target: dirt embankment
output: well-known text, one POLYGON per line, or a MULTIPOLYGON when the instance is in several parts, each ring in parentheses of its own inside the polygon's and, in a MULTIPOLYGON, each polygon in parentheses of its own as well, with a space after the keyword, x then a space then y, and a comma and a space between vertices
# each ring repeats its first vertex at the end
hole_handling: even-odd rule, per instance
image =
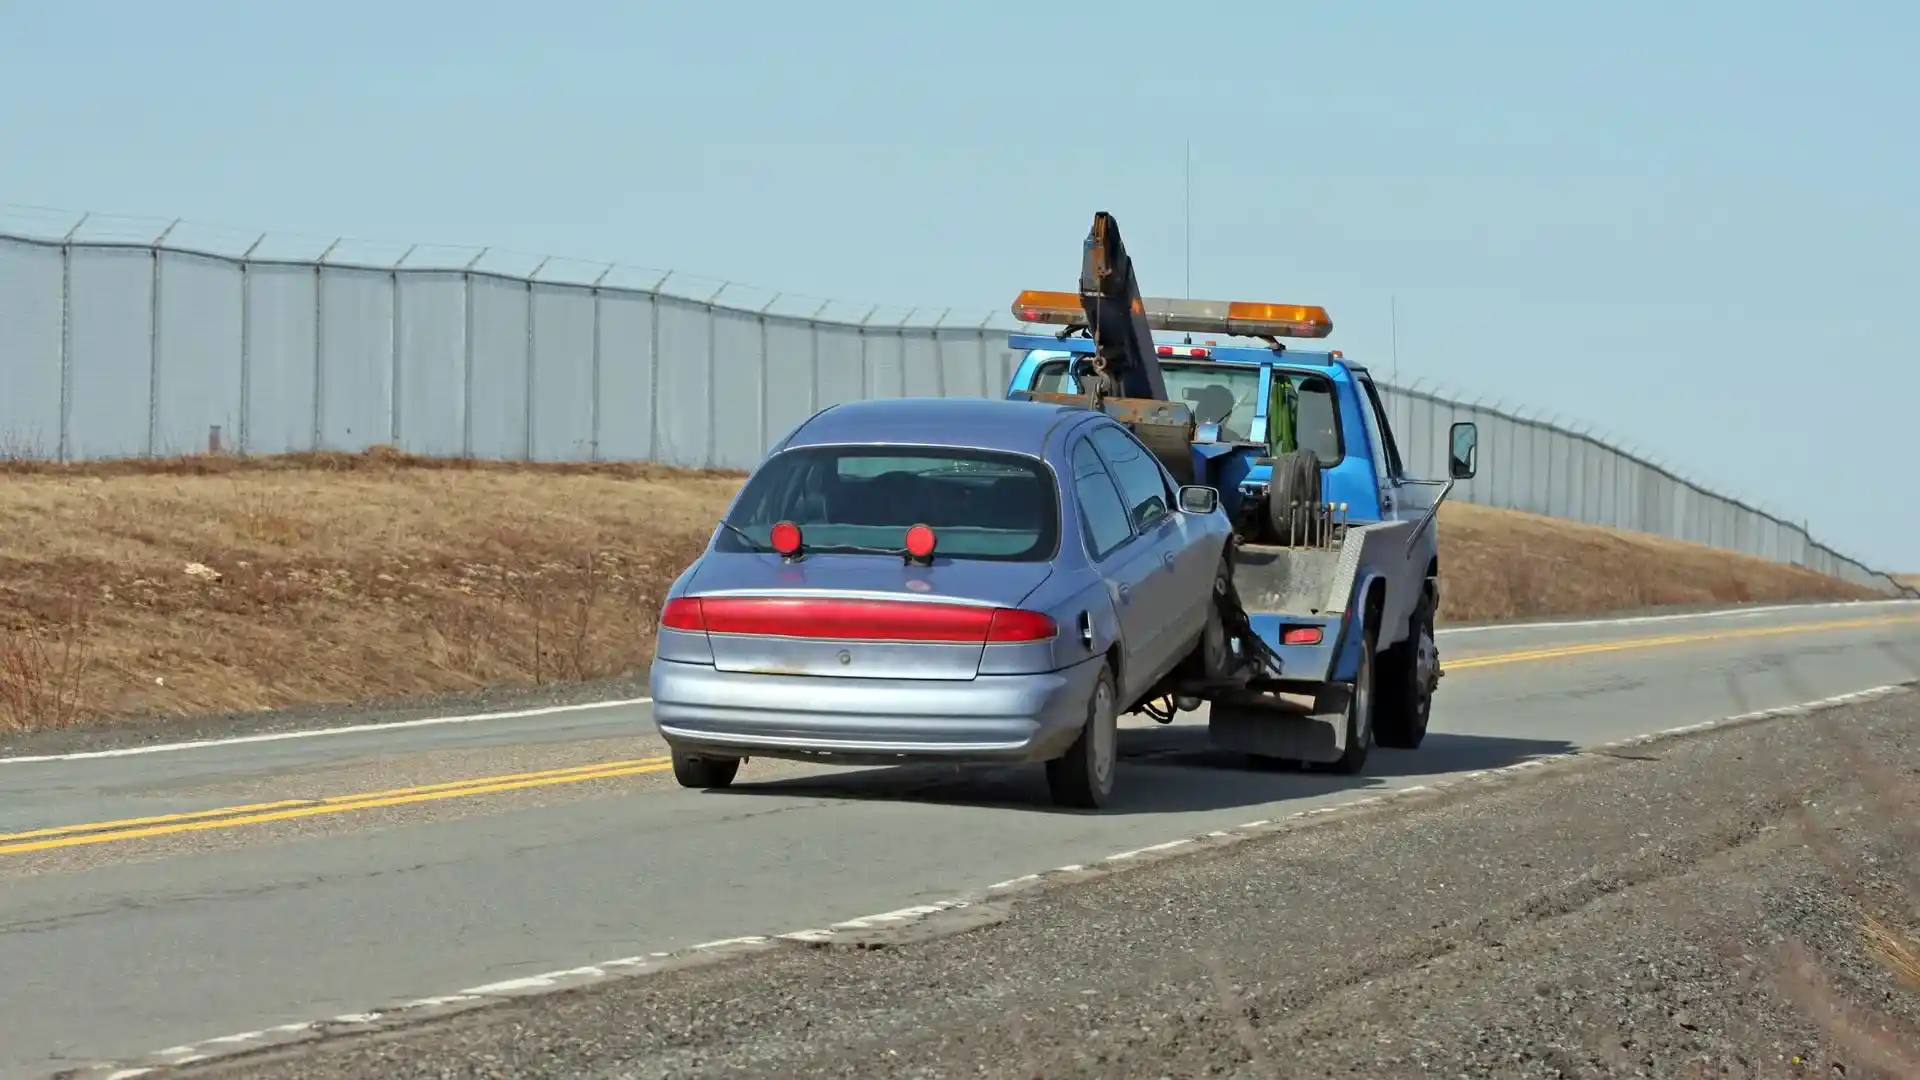
MULTIPOLYGON (((0 462, 0 730, 62 726, 108 714, 187 715, 606 677, 644 669, 663 590, 696 554, 741 478, 640 464, 563 466, 439 461, 377 452, 259 459, 203 458, 64 467, 0 462)), ((1442 512, 1443 620, 1470 621, 1704 603, 1865 597, 1863 590, 1807 571, 1671 541, 1465 505, 1451 505, 1442 512)))

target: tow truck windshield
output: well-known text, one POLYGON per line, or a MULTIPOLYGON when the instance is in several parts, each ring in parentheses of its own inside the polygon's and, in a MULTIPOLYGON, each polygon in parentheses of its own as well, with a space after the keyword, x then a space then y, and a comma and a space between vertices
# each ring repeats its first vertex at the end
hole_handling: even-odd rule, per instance
POLYGON ((902 549, 908 528, 921 523, 936 530, 939 559, 1033 562, 1051 558, 1058 543, 1058 508, 1050 475, 1038 459, 986 451, 888 446, 816 446, 786 450, 764 464, 745 488, 715 545, 720 552, 769 551, 772 526, 784 520, 799 525, 807 552, 860 554, 902 549))
MULTIPOLYGON (((1223 440, 1253 442, 1260 374, 1258 368, 1215 362, 1182 362, 1163 359, 1159 361, 1169 399, 1185 403, 1194 411, 1196 423, 1219 423, 1223 440)), ((1297 425, 1293 434, 1295 446, 1276 449, 1311 449, 1325 468, 1338 463, 1344 456, 1333 385, 1327 378, 1307 372, 1275 369, 1275 377, 1290 379, 1297 397, 1297 425)), ((1036 370, 1032 389, 1050 393, 1066 392, 1068 362, 1065 358, 1044 362, 1036 370)))

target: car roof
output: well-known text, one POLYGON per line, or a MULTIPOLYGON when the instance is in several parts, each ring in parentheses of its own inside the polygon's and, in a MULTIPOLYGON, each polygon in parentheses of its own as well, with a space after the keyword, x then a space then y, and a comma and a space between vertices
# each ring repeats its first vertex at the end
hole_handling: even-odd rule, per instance
POLYGON ((786 447, 852 443, 902 444, 995 450, 1041 457, 1049 434, 1063 418, 1096 416, 1082 407, 1006 399, 912 397, 869 399, 837 405, 822 411, 797 430, 786 447))

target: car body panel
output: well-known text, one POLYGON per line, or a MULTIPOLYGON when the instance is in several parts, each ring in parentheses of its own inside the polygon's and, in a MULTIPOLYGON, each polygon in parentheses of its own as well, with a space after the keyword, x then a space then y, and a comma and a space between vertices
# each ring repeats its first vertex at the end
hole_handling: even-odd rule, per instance
POLYGON ((761 756, 803 759, 823 757, 847 763, 882 762, 911 757, 990 761, 1036 761, 1058 756, 1077 737, 1102 659, 1095 656, 1057 671, 1013 676, 982 676, 959 684, 912 678, 870 681, 782 675, 742 676, 699 665, 656 662, 652 670, 655 722, 663 738, 678 751, 726 756, 761 756))

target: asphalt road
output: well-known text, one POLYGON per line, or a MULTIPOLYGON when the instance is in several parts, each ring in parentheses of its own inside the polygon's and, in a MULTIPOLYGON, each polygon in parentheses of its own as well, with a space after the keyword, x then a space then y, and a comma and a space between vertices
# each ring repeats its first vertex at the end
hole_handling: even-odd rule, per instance
POLYGON ((375 1035, 284 1045, 187 1067, 180 1080, 692 1080, 706 1078, 1105 1080, 1116 1077, 1425 1077, 1909 1080, 1920 1073, 1920 968, 1874 952, 1893 942, 1920 949, 1913 899, 1920 884, 1920 701, 1910 692, 1562 760, 1549 769, 1502 773, 1225 842, 1114 873, 1066 878, 930 917, 883 949, 782 943, 752 955, 391 1026, 375 1035))
POLYGON ((925 903, 1053 867, 1640 734, 1920 678, 1920 605, 1892 604, 1442 633, 1444 680, 1428 745, 1416 753, 1378 751, 1364 778, 1250 772, 1208 750, 1193 719, 1128 731, 1117 806, 1097 816, 1050 809, 1038 769, 844 769, 752 762, 726 794, 674 789, 641 705, 72 759, 0 761, 0 1078, 39 1075, 96 1062, 148 1060, 153 1051, 364 1010, 526 976, 742 935, 788 932, 925 903))

